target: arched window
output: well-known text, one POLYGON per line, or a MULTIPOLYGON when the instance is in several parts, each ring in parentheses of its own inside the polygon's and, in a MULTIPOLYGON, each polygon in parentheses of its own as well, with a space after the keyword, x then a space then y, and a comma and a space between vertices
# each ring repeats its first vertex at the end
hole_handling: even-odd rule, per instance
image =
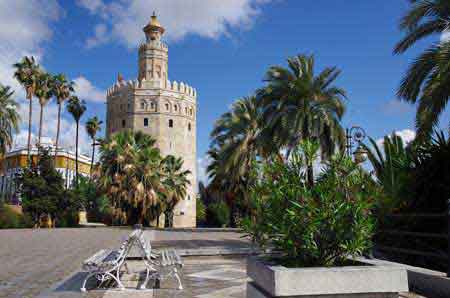
POLYGON ((122 119, 122 127, 125 128, 126 124, 126 120, 124 119, 122 119))
POLYGON ((191 107, 190 109, 190 115, 192 116, 193 115, 193 111, 191 107))
POLYGON ((155 107, 155 103, 153 102, 152 101, 150 105, 151 109, 154 109, 155 107))
POLYGON ((141 109, 145 109, 145 103, 143 100, 140 105, 141 109))
POLYGON ((178 105, 175 105, 174 108, 175 111, 178 111, 178 105))
POLYGON ((188 109, 189 108, 185 107, 185 114, 188 114, 188 109))
POLYGON ((173 120, 171 119, 169 119, 169 127, 172 128, 173 126, 173 120))
POLYGON ((188 131, 191 131, 191 123, 188 123, 188 131))
POLYGON ((167 102, 165 105, 167 112, 169 109, 169 104, 167 102))
POLYGON ((147 127, 148 125, 148 118, 144 118, 144 126, 147 127))

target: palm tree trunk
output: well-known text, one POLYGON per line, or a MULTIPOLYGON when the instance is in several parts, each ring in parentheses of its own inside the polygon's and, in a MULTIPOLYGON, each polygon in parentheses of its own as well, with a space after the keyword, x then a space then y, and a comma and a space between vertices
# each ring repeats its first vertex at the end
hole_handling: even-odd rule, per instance
POLYGON ((31 135, 32 117, 32 96, 29 96, 29 112, 28 131, 28 137, 27 146, 27 150, 28 162, 30 166, 31 164, 31 135))
POLYGON ((59 143, 60 129, 61 110, 61 102, 58 102, 58 107, 57 124, 57 129, 55 145, 55 165, 56 163, 56 158, 58 150, 59 143))
POLYGON ((75 160, 76 165, 76 169, 75 170, 76 174, 75 178, 76 186, 78 186, 78 145, 79 125, 79 121, 76 121, 76 150, 75 154, 76 162, 75 160))
POLYGON ((307 179, 309 187, 313 187, 314 185, 314 177, 313 168, 312 164, 308 163, 307 170, 307 179))
POLYGON ((90 179, 92 178, 93 166, 94 162, 95 148, 95 138, 93 138, 92 149, 91 165, 90 168, 90 179))
POLYGON ((38 143, 40 147, 41 144, 42 129, 43 123, 43 115, 44 105, 42 104, 40 104, 40 113, 39 126, 38 139, 38 143))

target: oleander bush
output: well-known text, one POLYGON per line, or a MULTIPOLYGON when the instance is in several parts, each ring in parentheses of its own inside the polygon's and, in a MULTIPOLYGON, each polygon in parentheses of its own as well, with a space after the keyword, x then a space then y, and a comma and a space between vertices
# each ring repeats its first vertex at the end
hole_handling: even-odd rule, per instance
POLYGON ((243 227, 256 243, 263 247, 271 246, 282 253, 279 261, 284 265, 292 267, 327 266, 334 266, 345 265, 347 256, 354 255, 359 255, 371 247, 371 238, 374 232, 375 224, 374 218, 371 213, 373 198, 373 182, 367 173, 347 157, 338 155, 333 157, 325 166, 321 174, 315 180, 313 185, 306 182, 304 155, 300 148, 296 148, 288 161, 274 160, 264 165, 257 185, 251 189, 251 195, 255 205, 255 215, 250 219, 245 220, 243 227))
POLYGON ((6 205, 0 203, 0 229, 17 228, 27 228, 32 226, 31 220, 25 215, 24 214, 20 214, 16 212, 6 205))
POLYGON ((212 203, 208 206, 206 212, 207 224, 214 227, 227 227, 230 221, 230 210, 227 204, 223 201, 217 201, 219 202, 212 203))

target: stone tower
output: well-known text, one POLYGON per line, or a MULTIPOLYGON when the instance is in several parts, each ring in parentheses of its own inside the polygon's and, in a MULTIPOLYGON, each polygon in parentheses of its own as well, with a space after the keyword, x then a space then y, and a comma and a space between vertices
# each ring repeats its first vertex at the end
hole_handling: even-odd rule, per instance
POLYGON ((178 157, 182 157, 184 161, 184 167, 192 172, 189 178, 191 183, 188 187, 186 198, 178 203, 174 210, 173 227, 194 227, 196 223, 196 194, 195 190, 197 181, 196 170, 196 90, 184 83, 168 80, 168 46, 161 40, 164 30, 154 13, 149 23, 143 29, 147 40, 139 46, 138 68, 139 67, 137 80, 124 81, 120 73, 115 84, 107 90, 106 137, 124 129, 139 130, 150 135, 156 139, 156 145, 164 156, 170 154, 178 157))

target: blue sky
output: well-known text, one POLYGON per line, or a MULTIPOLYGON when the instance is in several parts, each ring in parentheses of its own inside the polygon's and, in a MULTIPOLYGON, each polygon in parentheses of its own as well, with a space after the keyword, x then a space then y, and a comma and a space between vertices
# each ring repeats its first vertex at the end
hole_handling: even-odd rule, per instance
MULTIPOLYGON (((158 12, 161 23, 166 26, 166 40, 169 45, 169 79, 186 82, 198 90, 198 158, 203 168, 205 161, 204 156, 209 144, 209 134, 216 119, 227 110, 235 99, 248 95, 263 85, 262 78, 270 65, 284 65, 287 57, 301 53, 314 54, 318 72, 325 66, 336 66, 343 71, 336 84, 348 91, 348 110, 343 122, 345 126, 360 125, 375 139, 396 130, 408 137, 413 135, 415 108, 396 100, 395 91, 409 62, 433 40, 426 40, 402 56, 393 56, 392 49, 402 35, 398 28, 399 19, 409 7, 406 0, 391 1, 331 0, 240 0, 218 1, 112 0, 43 1, 35 0, 5 0, 0 3, 0 82, 14 87, 19 101, 23 101, 23 93, 11 77, 11 64, 25 54, 34 54, 48 71, 56 73, 63 72, 78 83, 78 94, 88 102, 88 112, 84 120, 93 115, 105 118, 104 90, 113 84, 119 71, 127 79, 135 79, 137 74, 137 46, 144 36, 141 30, 154 10, 158 12)), ((54 132, 55 104, 49 103, 45 132, 51 137, 54 132)), ((66 114, 63 140, 70 147, 74 127, 66 114)), ((88 142, 84 133, 82 150, 88 150, 88 142)), ((444 125, 449 122, 448 111, 442 118, 444 125)), ((24 131, 18 136, 18 142, 23 142, 24 131)))

